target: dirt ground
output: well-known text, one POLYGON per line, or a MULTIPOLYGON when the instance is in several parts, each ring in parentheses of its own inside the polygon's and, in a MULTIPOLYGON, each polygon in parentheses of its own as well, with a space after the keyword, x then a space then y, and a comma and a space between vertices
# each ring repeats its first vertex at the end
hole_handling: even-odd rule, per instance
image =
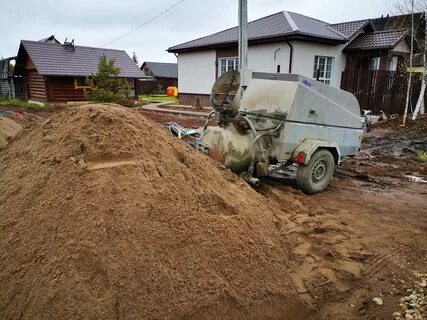
MULTIPOLYGON (((272 207, 280 209, 275 211, 275 226, 287 244, 291 253, 288 263, 288 270, 300 297, 313 311, 309 316, 295 315, 295 319, 331 319, 342 320, 363 319, 368 320, 381 319, 427 319, 427 289, 425 285, 427 270, 427 184, 421 181, 427 179, 427 165, 416 160, 416 150, 426 149, 427 128, 425 119, 415 125, 410 125, 408 129, 398 128, 398 121, 381 124, 365 137, 361 151, 357 157, 346 160, 336 171, 333 182, 323 193, 309 196, 296 189, 293 177, 263 180, 261 187, 257 190, 272 207), (418 304, 409 305, 405 302, 410 295, 420 296, 418 304)), ((159 123, 174 121, 186 127, 197 128, 205 124, 204 118, 143 111, 144 116, 159 123)))
MULTIPOLYGON (((416 161, 415 150, 427 146, 418 142, 427 139, 427 123, 425 119, 414 124, 410 121, 406 130, 399 127, 400 119, 377 125, 374 131, 366 135, 359 155, 346 161, 337 169, 333 182, 325 192, 312 196, 308 196, 297 190, 293 179, 266 179, 258 192, 282 206, 283 215, 277 217, 283 228, 283 235, 294 240, 293 276, 301 296, 318 311, 309 319, 399 319, 392 314, 401 311, 400 299, 408 294, 408 290, 413 289, 419 280, 415 274, 427 274, 427 184, 411 181, 411 176, 427 179, 427 165, 416 161), (373 298, 382 298, 383 305, 374 304, 373 298)), ((143 113, 151 119, 160 123, 172 120, 189 127, 197 127, 200 119, 188 117, 184 120, 167 114, 149 114, 143 113)))
MULTIPOLYGON (((295 189, 291 180, 277 181, 266 180, 260 190, 264 196, 282 204, 284 209, 283 219, 287 225, 286 235, 293 238, 296 244, 293 250, 296 254, 292 267, 301 286, 300 294, 315 305, 318 311, 311 319, 399 319, 395 313, 401 311, 400 299, 410 294, 420 280, 416 275, 427 273, 427 184, 414 182, 406 176, 414 176, 427 179, 427 164, 422 164, 414 160, 413 142, 427 138, 427 131, 385 130, 378 129, 367 135, 360 153, 357 157, 348 160, 337 169, 332 183, 324 193, 308 196, 295 189), (380 298, 384 304, 378 306, 372 299, 380 298)), ((426 313, 420 319, 426 319, 426 313)), ((426 301, 424 297, 424 309, 426 301)))
POLYGON ((20 124, 4 115, 0 115, 0 147, 7 145, 10 140, 23 128, 20 124))
MULTIPOLYGON (((168 122, 175 122, 187 128, 191 128, 196 129, 204 126, 206 122, 206 117, 192 116, 184 115, 180 115, 164 112, 159 112, 147 110, 141 110, 142 114, 151 120, 161 124, 168 122)), ((211 120, 210 124, 214 124, 213 120, 211 120)))

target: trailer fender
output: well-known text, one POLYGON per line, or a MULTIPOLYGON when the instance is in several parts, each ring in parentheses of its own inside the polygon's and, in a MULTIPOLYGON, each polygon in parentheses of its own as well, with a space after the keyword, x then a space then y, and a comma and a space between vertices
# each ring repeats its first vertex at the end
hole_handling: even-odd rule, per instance
POLYGON ((300 164, 307 165, 309 162, 313 154, 319 149, 325 149, 330 151, 334 157, 336 165, 340 163, 341 155, 339 149, 338 144, 334 142, 330 142, 322 140, 306 139, 296 147, 292 154, 292 160, 300 164))

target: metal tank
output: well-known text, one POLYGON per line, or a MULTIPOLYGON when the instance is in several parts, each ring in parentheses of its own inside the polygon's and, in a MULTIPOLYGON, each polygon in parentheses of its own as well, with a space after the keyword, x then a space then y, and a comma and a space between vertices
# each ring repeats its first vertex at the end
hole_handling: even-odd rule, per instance
POLYGON ((218 125, 213 127, 206 127, 200 141, 201 149, 214 156, 234 172, 242 175, 250 184, 259 185, 258 176, 266 176, 291 164, 298 163, 297 178, 298 186, 308 194, 319 192, 326 188, 332 178, 334 166, 340 163, 345 156, 351 156, 356 154, 360 146, 363 131, 360 116, 360 108, 355 97, 350 93, 315 80, 296 74, 282 74, 253 72, 246 72, 242 75, 237 71, 229 71, 220 77, 213 86, 211 94, 211 102, 218 125), (241 87, 242 79, 246 85, 241 87))

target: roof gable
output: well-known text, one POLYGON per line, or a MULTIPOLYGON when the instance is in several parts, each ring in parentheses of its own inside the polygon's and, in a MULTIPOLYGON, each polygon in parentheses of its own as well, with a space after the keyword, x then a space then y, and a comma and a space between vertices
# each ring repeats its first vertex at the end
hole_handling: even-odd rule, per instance
MULTIPOLYGON (((273 14, 248 23, 248 38, 249 42, 261 39, 270 39, 282 36, 306 36, 315 38, 340 42, 345 42, 346 38, 338 32, 328 26, 326 22, 315 19, 296 13, 285 11, 273 14)), ((167 51, 174 52, 190 51, 193 49, 205 48, 211 46, 217 46, 227 44, 235 44, 238 40, 238 27, 234 27, 226 30, 171 47, 167 51)))
POLYGON ((120 77, 133 78, 143 77, 144 75, 138 67, 127 54, 125 51, 121 50, 87 47, 83 46, 74 46, 74 50, 60 44, 35 41, 22 40, 18 56, 19 61, 21 56, 26 52, 32 61, 39 74, 43 76, 86 76, 97 73, 100 56, 104 55, 109 59, 115 59, 115 65, 121 68, 120 77))
POLYGON ((178 64, 176 63, 167 63, 155 62, 151 62, 145 61, 141 67, 141 70, 144 71, 144 67, 147 66, 151 72, 151 76, 166 78, 178 78, 178 64))
POLYGON ((361 20, 345 22, 332 24, 329 25, 330 27, 344 35, 345 37, 350 38, 367 25, 371 23, 369 19, 364 19, 366 20, 361 20))
POLYGON ((51 35, 51 36, 44 38, 38 41, 40 42, 49 43, 53 43, 60 44, 60 42, 56 39, 54 35, 51 35))

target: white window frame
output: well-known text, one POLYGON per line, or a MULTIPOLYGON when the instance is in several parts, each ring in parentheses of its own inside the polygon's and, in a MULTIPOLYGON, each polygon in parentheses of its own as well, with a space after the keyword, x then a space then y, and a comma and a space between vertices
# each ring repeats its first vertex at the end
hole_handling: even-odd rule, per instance
POLYGON ((332 83, 334 68, 335 61, 335 57, 327 56, 315 55, 314 57, 313 74, 313 78, 317 80, 317 73, 319 69, 319 78, 318 80, 322 82, 330 85, 332 83), (328 66, 330 66, 330 70, 328 72, 328 66))
POLYGON ((398 61, 398 56, 395 55, 391 57, 389 63, 389 71, 397 71, 398 61))
POLYGON ((372 57, 370 60, 370 64, 369 66, 370 70, 378 70, 380 69, 380 65, 381 59, 380 57, 372 57))
POLYGON ((222 57, 218 59, 218 77, 222 75, 224 73, 231 70, 237 70, 239 66, 238 61, 238 57, 222 57), (225 68, 223 70, 223 66, 224 64, 225 68))
POLYGON ((92 88, 92 87, 88 81, 89 80, 85 77, 77 77, 79 78, 74 78, 74 89, 88 89, 92 88))

